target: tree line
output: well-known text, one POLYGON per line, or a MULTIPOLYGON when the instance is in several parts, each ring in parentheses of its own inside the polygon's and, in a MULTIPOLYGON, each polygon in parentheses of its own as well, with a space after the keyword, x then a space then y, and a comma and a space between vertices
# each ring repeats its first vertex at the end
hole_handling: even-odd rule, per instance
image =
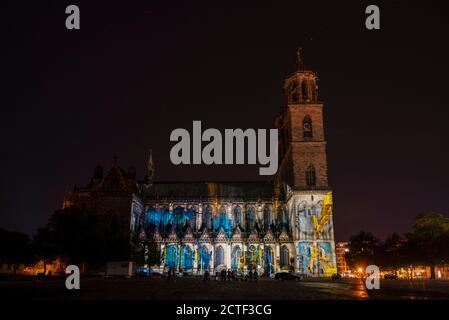
POLYGON ((431 279, 435 279, 435 267, 447 264, 449 263, 449 218, 442 214, 434 213, 419 214, 415 219, 412 232, 402 235, 395 233, 388 235, 384 242, 369 232, 361 231, 357 234, 350 237, 349 246, 349 250, 346 254, 347 261, 351 267, 355 268, 356 266, 373 264, 385 269, 393 270, 396 275, 398 268, 412 268, 415 266, 430 266, 431 275, 431 279))
POLYGON ((51 215, 47 224, 41 228, 31 237, 25 234, 0 229, 0 262, 12 264, 15 273, 20 264, 31 264, 38 261, 43 261, 45 274, 47 263, 59 257, 77 265, 87 264, 89 268, 101 268, 108 261, 129 260, 129 226, 123 223, 118 215, 112 212, 108 212, 100 214, 84 207, 70 207, 63 209, 57 210, 51 215))

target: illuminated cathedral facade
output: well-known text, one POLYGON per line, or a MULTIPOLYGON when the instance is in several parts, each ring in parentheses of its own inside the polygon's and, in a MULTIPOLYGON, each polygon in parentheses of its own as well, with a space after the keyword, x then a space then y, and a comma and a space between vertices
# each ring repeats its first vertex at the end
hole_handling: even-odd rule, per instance
POLYGON ((276 126, 279 131, 279 168, 274 180, 263 182, 159 182, 153 180, 154 167, 150 152, 146 164, 145 181, 136 180, 134 167, 125 172, 115 163, 107 175, 103 176, 101 169, 97 169, 93 181, 85 188, 80 188, 68 194, 65 200, 65 206, 81 202, 90 206, 99 207, 103 210, 116 210, 122 216, 132 234, 136 234, 143 239, 151 239, 159 252, 160 261, 150 266, 161 271, 176 270, 191 274, 202 274, 207 270, 214 273, 223 269, 244 272, 257 270, 260 274, 268 275, 281 271, 292 271, 311 276, 328 276, 337 272, 332 211, 332 193, 327 180, 326 144, 323 127, 323 103, 318 100, 317 74, 303 67, 299 50, 294 71, 284 82, 286 100, 281 112, 276 119, 276 126))

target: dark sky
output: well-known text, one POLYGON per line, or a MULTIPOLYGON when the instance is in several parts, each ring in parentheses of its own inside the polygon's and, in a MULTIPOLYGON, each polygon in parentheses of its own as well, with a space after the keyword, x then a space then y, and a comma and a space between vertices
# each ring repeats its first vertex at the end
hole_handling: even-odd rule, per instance
POLYGON ((64 193, 75 185, 87 185, 97 163, 109 169, 115 152, 121 167, 136 166, 141 177, 148 148, 153 148, 157 180, 239 180, 260 179, 257 166, 174 167, 169 163, 170 131, 180 127, 191 130, 192 120, 202 120, 203 127, 224 128, 272 128, 274 117, 281 109, 283 101, 282 82, 292 69, 296 47, 301 46, 306 66, 317 71, 320 78, 320 96, 325 104, 325 124, 330 182, 334 190, 334 213, 336 240, 344 240, 362 228, 382 237, 393 231, 404 232, 411 230, 414 216, 422 212, 449 213, 449 114, 447 101, 449 65, 448 17, 443 2, 370 1, 296 1, 291 3, 275 1, 271 4, 218 1, 179 3, 167 1, 129 2, 72 1, 22 1, 2 7, 2 74, 6 81, 1 99, 0 156, 0 227, 32 234, 61 203, 64 193), (381 31, 365 30, 365 6, 375 3, 381 7, 381 31), (65 6, 76 3, 81 9, 81 31, 65 30, 65 6))

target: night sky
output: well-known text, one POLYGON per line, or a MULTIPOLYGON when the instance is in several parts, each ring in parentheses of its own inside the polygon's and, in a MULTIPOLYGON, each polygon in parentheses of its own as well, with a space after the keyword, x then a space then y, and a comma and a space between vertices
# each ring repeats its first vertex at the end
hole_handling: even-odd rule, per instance
POLYGON ((320 97, 324 102, 329 181, 334 191, 334 217, 336 240, 344 240, 363 228, 382 238, 393 231, 404 232, 411 230, 414 216, 423 212, 438 212, 449 214, 449 115, 447 98, 449 69, 448 12, 441 2, 422 1, 418 4, 401 1, 325 1, 272 2, 270 6, 257 2, 250 3, 221 1, 175 3, 168 1, 129 2, 66 1, 32 1, 9 4, 2 8, 2 75, 6 81, 1 99, 0 154, 0 227, 32 234, 37 227, 43 226, 52 212, 61 206, 63 195, 75 185, 83 186, 88 183, 97 163, 109 170, 114 153, 125 170, 131 165, 136 165, 139 177, 143 177, 144 161, 149 148, 153 149, 157 180, 242 180, 265 179, 258 175, 258 166, 172 166, 169 159, 170 132, 177 127, 191 130, 192 120, 201 120, 204 128, 274 128, 274 116, 280 112, 283 102, 283 80, 293 68, 296 47, 302 47, 305 66, 318 72, 320 80, 320 97), (79 5, 81 13, 81 30, 71 32, 65 28, 65 7, 70 4, 79 5), (381 30, 369 31, 365 28, 365 7, 369 4, 378 4, 381 12, 381 30))

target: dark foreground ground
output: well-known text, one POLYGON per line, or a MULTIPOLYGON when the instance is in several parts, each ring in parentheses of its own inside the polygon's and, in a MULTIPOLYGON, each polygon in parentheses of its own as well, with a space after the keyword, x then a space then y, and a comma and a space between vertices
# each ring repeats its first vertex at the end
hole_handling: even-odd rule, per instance
POLYGON ((67 290, 63 279, 12 278, 0 280, 0 295, 5 298, 12 299, 31 299, 35 300, 62 299, 74 300, 117 299, 201 300, 206 299, 229 300, 249 300, 253 299, 264 300, 274 299, 278 300, 349 299, 449 299, 449 281, 413 280, 415 281, 399 280, 381 281, 380 290, 366 290, 363 280, 355 279, 345 279, 338 281, 312 279, 299 282, 289 281, 280 281, 263 278, 256 282, 224 282, 214 281, 204 282, 198 278, 181 278, 169 282, 164 278, 105 279, 101 278, 85 278, 81 277, 81 290, 67 290))

